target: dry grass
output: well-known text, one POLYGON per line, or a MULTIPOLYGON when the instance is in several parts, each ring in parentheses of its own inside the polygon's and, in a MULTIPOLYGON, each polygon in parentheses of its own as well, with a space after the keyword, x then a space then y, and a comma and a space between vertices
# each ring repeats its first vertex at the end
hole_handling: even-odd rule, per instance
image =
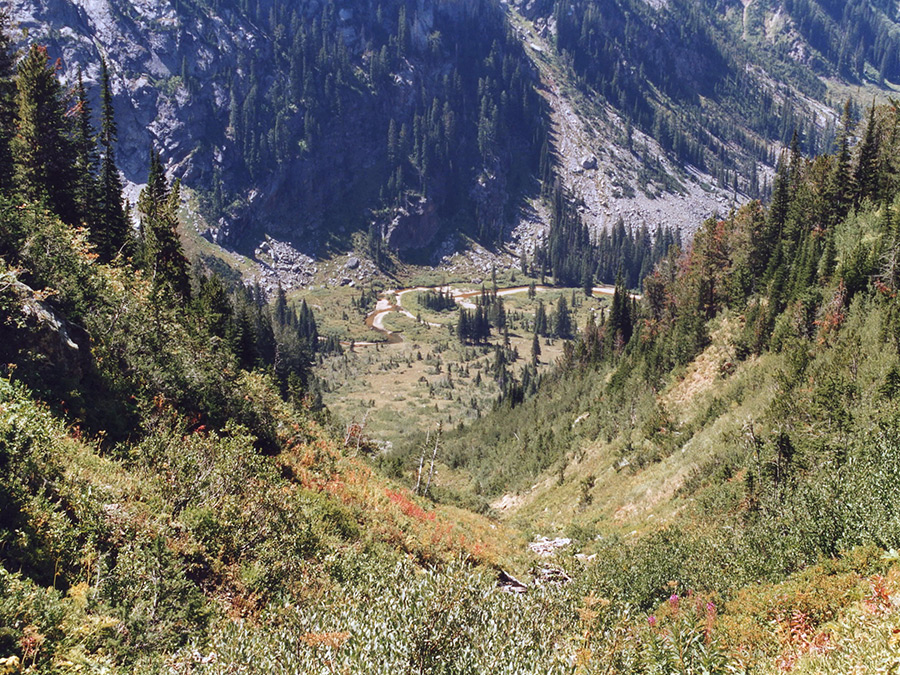
MULTIPOLYGON (((403 307, 414 314, 421 313, 424 322, 443 323, 447 328, 429 326, 396 312, 385 315, 384 328, 401 334, 403 343, 359 346, 343 355, 324 357, 315 372, 329 386, 324 401, 342 424, 366 422, 366 434, 385 445, 404 443, 422 432, 435 429, 439 422, 447 426, 470 422, 489 409, 500 392, 489 371, 493 362, 493 346, 501 340, 496 334, 487 348, 460 345, 454 333, 458 312, 430 312, 420 307, 415 291, 403 295, 403 307)), ((346 289, 325 289, 305 294, 307 302, 322 316, 347 315, 350 321, 320 321, 320 325, 337 327, 344 336, 351 333, 358 339, 370 339, 379 335, 362 325, 362 315, 349 305, 355 293, 346 289)), ((510 369, 517 375, 530 359, 533 337, 523 324, 533 317, 537 299, 529 300, 525 292, 503 298, 509 314, 516 311, 522 318, 513 322, 509 345, 518 351, 520 358, 510 369)), ((546 371, 563 355, 563 341, 541 339, 540 369, 546 371)), ((582 325, 592 309, 605 305, 607 300, 587 300, 581 295, 574 317, 582 325)), ((436 481, 440 486, 460 485, 461 477, 443 470, 436 481)), ((573 289, 561 289, 538 295, 546 302, 564 294, 570 300, 573 289)))
POLYGON ((709 394, 716 390, 731 366, 735 365, 736 359, 731 343, 732 336, 739 327, 736 318, 727 318, 718 319, 718 324, 712 331, 710 344, 686 369, 682 377, 675 381, 661 396, 660 400, 667 410, 673 411, 683 422, 690 413, 695 413, 697 405, 705 402, 709 394))
MULTIPOLYGON (((744 424, 767 406, 774 391, 768 380, 780 361, 776 355, 737 364, 732 374, 723 374, 721 364, 731 360, 730 337, 734 325, 726 320, 714 330, 710 346, 685 368, 684 373, 657 395, 657 401, 679 427, 669 431, 681 435, 686 441, 667 456, 639 467, 628 464, 628 455, 623 456, 623 438, 618 436, 607 442, 603 439, 584 439, 580 448, 572 448, 565 470, 563 484, 559 482, 558 467, 553 468, 523 494, 505 496, 504 509, 497 509, 502 517, 545 534, 563 531, 571 524, 589 527, 610 534, 636 535, 652 531, 677 518, 690 502, 677 496, 678 490, 697 468, 740 440, 744 424), (581 480, 591 475, 595 478, 589 504, 583 503, 581 480), (710 417, 709 408, 717 404, 723 409, 710 417)), ((632 440, 636 446, 655 443, 638 432, 632 440)))

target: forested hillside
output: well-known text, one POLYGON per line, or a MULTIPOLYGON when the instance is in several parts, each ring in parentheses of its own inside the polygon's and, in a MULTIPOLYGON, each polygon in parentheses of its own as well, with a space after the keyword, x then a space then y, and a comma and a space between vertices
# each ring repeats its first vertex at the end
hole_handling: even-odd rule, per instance
POLYGON ((898 76, 897 17, 889 3, 780 2, 774 0, 648 3, 641 0, 566 3, 532 2, 518 7, 554 54, 554 85, 587 126, 599 121, 608 126, 596 137, 562 139, 551 133, 537 66, 547 60, 503 7, 491 1, 347 3, 217 2, 135 3, 130 0, 65 3, 60 0, 19 0, 12 8, 17 44, 33 39, 47 45, 51 59, 59 59, 68 86, 74 86, 81 66, 90 103, 99 111, 100 59, 107 59, 111 99, 121 127, 122 169, 129 185, 146 182, 146 148, 155 145, 169 174, 200 195, 209 238, 252 254, 267 233, 315 257, 352 247, 384 266, 388 250, 431 261, 439 247, 459 245, 454 234, 469 235, 489 247, 503 239, 518 222, 536 217, 542 226, 515 245, 530 252, 549 221, 523 211, 523 197, 535 197, 538 179, 550 186, 554 163, 598 155, 604 210, 644 192, 650 202, 625 208, 656 226, 662 223, 652 204, 664 192, 701 204, 707 213, 727 195, 738 201, 767 196, 779 147, 788 144, 795 129, 806 154, 829 151, 843 99, 855 94, 854 115, 879 91, 889 92, 898 76), (626 178, 621 163, 639 167, 626 178))
POLYGON ((803 151, 810 155, 829 151, 835 134, 835 107, 840 82, 867 86, 872 93, 900 79, 896 8, 890 3, 851 2, 847 3, 770 1, 700 3, 684 0, 660 3, 628 0, 601 3, 588 1, 522 3, 522 12, 555 33, 555 49, 569 65, 580 89, 603 100, 627 122, 625 144, 632 147, 632 128, 643 130, 677 161, 710 173, 723 185, 757 199, 768 191, 765 166, 774 166, 779 145, 787 146, 796 130, 803 151))
POLYGON ((190 188, 199 191, 216 239, 222 243, 258 244, 264 232, 294 241, 311 254, 335 241, 349 249, 352 231, 369 232, 370 255, 378 261, 381 244, 400 250, 430 248, 439 230, 462 231, 490 243, 499 237, 517 197, 529 184, 543 140, 540 101, 533 89, 534 76, 498 5, 478 0, 444 3, 377 3, 363 6, 328 3, 288 3, 277 0, 248 4, 224 0, 138 6, 128 0, 62 7, 56 2, 24 2, 14 16, 33 39, 46 39, 52 59, 59 57, 71 82, 80 66, 95 80, 100 57, 107 57, 115 106, 126 126, 124 174, 131 183, 145 183, 147 167, 134 159, 153 144, 161 148, 163 160, 190 188), (106 36, 101 44, 94 43, 94 35, 106 36))
MULTIPOLYGON (((743 365, 754 369, 759 358, 790 357, 796 380, 785 394, 786 400, 799 395, 793 388, 811 378, 817 387, 850 387, 852 398, 838 404, 835 392, 817 395, 820 402, 848 412, 857 396, 856 373, 836 371, 821 379, 806 371, 817 358, 834 358, 832 346, 843 338, 840 329, 851 313, 881 328, 865 335, 884 342, 858 353, 853 369, 861 368, 859 358, 885 359, 894 352, 896 204, 898 190, 897 141, 898 118, 894 107, 873 108, 857 129, 860 142, 851 147, 853 127, 843 127, 837 138, 837 153, 806 159, 796 142, 781 156, 770 205, 751 202, 725 217, 706 221, 683 253, 674 252, 644 281, 642 302, 632 311, 621 285, 608 313, 586 326, 568 351, 555 382, 548 384, 548 393, 526 403, 521 409, 503 409, 495 417, 504 421, 495 429, 489 422, 462 432, 450 451, 452 465, 472 462, 466 444, 495 448, 499 457, 522 452, 541 459, 542 467, 522 474, 522 482, 534 479, 542 469, 571 457, 570 448, 600 437, 619 450, 622 466, 643 466, 649 459, 656 461, 687 443, 696 429, 673 436, 678 412, 667 408, 660 392, 684 375, 684 369, 708 348, 722 360, 710 377, 727 379, 743 365), (606 382, 600 389, 606 392, 589 405, 580 401, 598 381, 577 375, 596 368, 606 382), (585 412, 591 413, 578 430, 565 428, 585 412), (558 405, 566 408, 570 418, 560 417, 558 405), (520 419, 521 424, 508 424, 509 415, 520 419)), ((475 466, 503 473, 510 470, 501 462, 481 456, 475 466)), ((879 367, 877 378, 892 379, 891 370, 879 367)), ((717 402, 710 414, 717 418, 717 402)))

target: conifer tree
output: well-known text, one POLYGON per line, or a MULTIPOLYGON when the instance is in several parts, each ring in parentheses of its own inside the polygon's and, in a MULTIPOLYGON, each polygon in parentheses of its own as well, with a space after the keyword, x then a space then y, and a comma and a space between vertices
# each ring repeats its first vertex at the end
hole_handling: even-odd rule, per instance
POLYGON ((556 311, 554 315, 554 322, 553 331, 555 336, 562 339, 567 339, 572 337, 573 329, 571 316, 569 308, 564 296, 560 295, 557 305, 556 311))
POLYGON ((272 311, 276 324, 279 328, 283 328, 287 323, 288 310, 286 294, 281 284, 279 283, 276 291, 276 295, 274 304, 272 311))
POLYGON ((148 226, 151 222, 159 218, 162 209, 168 197, 168 188, 159 153, 151 149, 150 158, 150 164, 147 184, 140 194, 137 203, 138 210, 141 215, 139 232, 143 243, 146 249, 147 240, 149 235, 148 226))
POLYGON ((548 335, 548 323, 545 309, 543 303, 543 301, 539 300, 535 313, 534 327, 534 331, 537 335, 544 336, 548 335))
POLYGON ((302 342, 304 342, 309 352, 312 353, 318 349, 319 337, 317 326, 314 315, 304 298, 301 304, 297 324, 297 328, 298 334, 302 342))
POLYGON ((120 250, 126 255, 132 252, 132 240, 129 222, 123 203, 123 187, 115 161, 115 152, 114 147, 117 140, 117 129, 114 117, 109 71, 105 60, 101 60, 101 127, 99 137, 100 155, 100 166, 97 205, 97 240, 98 252, 103 260, 112 260, 120 250))
POLYGON ((175 298, 183 304, 190 299, 190 285, 187 260, 184 255, 177 231, 177 211, 180 205, 180 182, 176 180, 170 191, 167 185, 159 153, 151 150, 150 170, 147 185, 139 196, 138 207, 142 215, 141 226, 143 241, 143 262, 152 281, 154 295, 159 298, 175 298))
POLYGON ((836 142, 836 154, 832 171, 828 178, 828 182, 826 186, 826 201, 829 211, 829 225, 833 226, 842 220, 846 214, 848 203, 848 193, 850 185, 850 162, 851 158, 849 146, 850 127, 852 123, 851 108, 851 100, 848 98, 845 104, 841 122, 841 127, 836 142))
POLYGON ((612 347, 620 348, 627 344, 631 337, 632 331, 632 308, 622 274, 620 273, 617 279, 610 311, 608 334, 612 342, 612 347))
POLYGON ((73 153, 67 132, 64 102, 61 87, 45 47, 33 45, 18 67, 16 104, 17 108, 16 133, 12 142, 16 185, 26 198, 36 201, 45 199, 56 214, 66 222, 73 223, 78 219, 74 196, 75 173, 72 161, 73 153))
POLYGON ((211 335, 226 339, 230 336, 233 312, 226 288, 220 277, 216 273, 206 277, 201 277, 198 289, 197 305, 200 314, 206 324, 211 335))
POLYGON ((856 170, 854 176, 855 199, 857 204, 867 197, 872 198, 877 197, 879 144, 877 134, 877 124, 874 104, 871 109, 863 139, 860 146, 856 170))
POLYGON ((461 309, 457 325, 457 335, 460 342, 464 344, 470 340, 470 335, 471 331, 469 314, 467 310, 461 309))
POLYGON ((7 192, 13 187, 13 162, 11 145, 15 132, 16 110, 15 57, 9 32, 9 16, 7 10, 0 10, 0 192, 7 192))
POLYGON ((98 161, 94 130, 91 121, 91 111, 83 80, 83 73, 79 67, 74 93, 75 98, 72 116, 74 123, 72 139, 75 175, 74 194, 79 220, 86 222, 92 227, 92 239, 98 244, 97 237, 93 230, 97 221, 97 208, 98 189, 96 176, 98 161))
POLYGON ((781 242, 791 202, 790 169, 782 157, 775 178, 773 195, 763 234, 763 249, 769 252, 769 263, 766 274, 767 278, 771 278, 782 261, 781 250, 781 242))

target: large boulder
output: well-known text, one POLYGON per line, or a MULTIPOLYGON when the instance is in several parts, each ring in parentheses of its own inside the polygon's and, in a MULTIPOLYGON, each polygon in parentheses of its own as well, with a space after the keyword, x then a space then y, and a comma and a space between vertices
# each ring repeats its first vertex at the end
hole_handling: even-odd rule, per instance
POLYGON ((27 339, 18 346, 21 351, 22 347, 32 356, 44 361, 53 373, 55 378, 79 381, 91 366, 90 340, 85 330, 70 323, 60 315, 30 287, 18 281, 13 281, 8 289, 12 293, 13 304, 18 304, 18 316, 12 316, 12 324, 22 332, 27 333, 27 339))

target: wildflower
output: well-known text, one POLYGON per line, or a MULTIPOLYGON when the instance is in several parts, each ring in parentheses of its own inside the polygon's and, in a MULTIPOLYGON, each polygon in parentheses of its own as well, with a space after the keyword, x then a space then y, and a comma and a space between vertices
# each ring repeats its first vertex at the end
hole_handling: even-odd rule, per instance
POLYGON ((709 601, 706 605, 706 617, 704 629, 705 643, 710 644, 711 636, 716 618, 716 608, 713 602, 709 601))
POLYGON ((679 607, 679 596, 673 592, 669 599, 669 603, 673 610, 677 611, 679 607))
POLYGON ((657 622, 657 620, 655 616, 652 615, 648 617, 648 623, 651 627, 655 627, 657 622))

